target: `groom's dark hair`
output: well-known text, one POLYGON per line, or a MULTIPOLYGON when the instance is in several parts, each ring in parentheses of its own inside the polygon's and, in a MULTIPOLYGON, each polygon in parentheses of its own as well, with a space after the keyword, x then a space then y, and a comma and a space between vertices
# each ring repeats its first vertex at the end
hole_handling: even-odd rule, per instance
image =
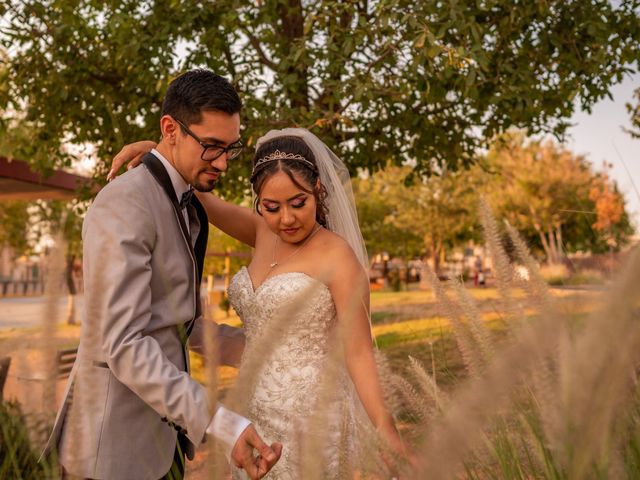
POLYGON ((195 69, 180 75, 171 82, 166 93, 160 116, 169 115, 187 125, 197 123, 201 120, 203 111, 220 111, 231 115, 240 112, 242 104, 237 92, 230 82, 209 70, 201 69, 195 69))

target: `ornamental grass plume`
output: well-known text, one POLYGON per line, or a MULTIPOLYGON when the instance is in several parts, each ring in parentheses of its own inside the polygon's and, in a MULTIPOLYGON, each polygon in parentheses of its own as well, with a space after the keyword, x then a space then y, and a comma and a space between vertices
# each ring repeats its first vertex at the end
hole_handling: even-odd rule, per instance
MULTIPOLYGON (((384 463, 379 452, 389 450, 360 409, 357 413, 356 451, 344 443, 340 449, 340 478, 386 478, 399 472, 409 479, 494 478, 519 479, 638 478, 640 474, 640 392, 637 373, 640 362, 640 329, 638 323, 640 296, 640 249, 630 253, 624 270, 605 292, 600 306, 587 316, 564 310, 544 280, 524 241, 510 224, 504 227, 514 249, 514 261, 527 267, 528 280, 514 280, 514 268, 502 245, 503 234, 484 203, 481 209, 487 244, 493 261, 495 278, 500 296, 502 320, 510 335, 495 336, 482 319, 479 306, 462 284, 443 285, 431 271, 427 275, 440 306, 448 315, 467 373, 453 388, 443 388, 435 379, 436 366, 427 369, 410 355, 400 367, 390 365, 381 351, 375 352, 387 404, 395 416, 407 424, 419 463, 413 470, 400 458, 384 463), (524 290, 524 300, 514 293, 516 288, 524 290)), ((330 349, 307 430, 299 432, 301 449, 297 453, 303 478, 323 478, 323 447, 332 437, 329 419, 343 412, 331 402, 331 394, 341 380, 339 372, 344 368, 344 355, 337 337, 330 342, 330 349)), ((244 414, 262 368, 292 327, 291 321, 321 284, 312 284, 280 309, 243 359, 243 369, 225 401, 244 414)), ((0 472, 6 472, 30 457, 21 449, 0 460, 0 472)), ((1 423, 4 444, 18 445, 19 438, 24 439, 25 428, 4 428, 8 423, 1 423)), ((217 397, 216 364, 208 364, 208 385, 213 402, 217 397)), ((212 479, 225 475, 224 460, 216 460, 210 455, 212 479)), ((55 323, 43 324, 44 339, 55 336, 55 323)), ((51 345, 43 341, 39 345, 51 355, 51 345)), ((350 427, 344 421, 338 427, 344 434, 350 427)), ((37 478, 50 478, 54 469, 37 478)), ((56 310, 53 301, 46 308, 56 310)), ((215 353, 216 345, 207 347, 215 353)))
POLYGON ((40 313, 40 329, 34 341, 20 339, 17 344, 10 344, 11 353, 20 359, 12 364, 17 390, 25 394, 30 405, 27 411, 17 400, 6 403, 0 403, 0 478, 44 479, 57 477, 57 461, 55 453, 44 461, 39 461, 40 454, 49 436, 56 410, 56 391, 57 373, 56 348, 57 326, 60 315, 58 304, 64 277, 65 253, 65 243, 61 234, 57 233, 53 235, 54 244, 47 259, 47 274, 44 292, 45 302, 40 313), (28 390, 22 387, 29 385, 28 390))
MULTIPOLYGON (((532 318, 523 317, 523 306, 515 303, 511 294, 513 279, 496 224, 485 206, 483 212, 485 231, 494 263, 497 283, 508 315, 504 320, 514 333, 500 344, 487 347, 486 335, 471 336, 477 345, 484 344, 482 351, 495 352, 485 357, 481 376, 470 376, 456 387, 441 416, 433 417, 432 423, 425 427, 425 440, 418 448, 423 459, 415 478, 579 478, 637 478, 639 471, 638 439, 640 435, 638 394, 634 371, 640 363, 640 330, 637 325, 640 288, 640 253, 633 252, 625 270, 607 294, 605 303, 581 324, 559 309, 522 240, 511 226, 506 228, 518 258, 530 271, 530 279, 524 284, 527 301, 537 312, 532 318)), ((463 293, 459 307, 472 318, 475 307, 463 293)), ((459 348, 472 352, 468 336, 458 342, 459 348)))

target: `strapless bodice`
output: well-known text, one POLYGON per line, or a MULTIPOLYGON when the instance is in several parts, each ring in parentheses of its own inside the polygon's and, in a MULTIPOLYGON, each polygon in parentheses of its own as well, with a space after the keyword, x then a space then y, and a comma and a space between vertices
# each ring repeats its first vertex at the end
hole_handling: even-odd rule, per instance
MULTIPOLYGON (((229 301, 244 323, 246 338, 246 345, 240 369, 242 374, 248 356, 256 352, 268 352, 262 360, 248 402, 248 416, 266 443, 279 442, 286 446, 280 460, 266 478, 273 479, 300 479, 300 440, 309 435, 308 421, 318 412, 319 405, 331 413, 325 417, 325 425, 331 433, 323 439, 325 458, 323 464, 327 470, 321 478, 337 478, 341 456, 337 446, 343 449, 342 458, 350 445, 354 427, 353 402, 348 376, 343 365, 328 368, 332 335, 336 321, 336 310, 330 290, 325 284, 302 272, 280 273, 268 278, 258 287, 254 289, 247 267, 243 267, 233 278, 228 289, 229 301), (331 385, 330 393, 322 392, 322 385, 331 385), (266 350, 263 342, 273 342, 266 350), (274 333, 273 324, 280 326, 274 333)), ((242 478, 240 471, 233 471, 234 478, 242 478)))
POLYGON ((249 346, 263 333, 266 324, 285 308, 294 312, 282 327, 287 329, 286 343, 291 347, 304 348, 311 355, 324 354, 327 340, 327 332, 333 326, 336 316, 335 306, 329 288, 323 283, 302 272, 285 272, 269 277, 255 289, 247 268, 243 267, 234 277, 229 285, 228 294, 230 303, 243 321, 247 342, 249 346))

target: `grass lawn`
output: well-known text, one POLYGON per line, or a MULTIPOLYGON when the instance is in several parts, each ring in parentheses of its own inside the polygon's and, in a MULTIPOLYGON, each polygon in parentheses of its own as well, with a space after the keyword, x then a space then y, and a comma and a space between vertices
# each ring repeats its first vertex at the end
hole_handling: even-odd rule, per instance
MULTIPOLYGON (((409 365, 408 356, 414 357, 433 375, 441 389, 450 390, 466 376, 465 370, 450 323, 442 304, 436 301, 431 291, 408 291, 398 292, 372 291, 371 302, 373 331, 378 347, 385 355, 393 371, 403 374, 409 365)), ((58 327, 54 338, 42 338, 41 328, 15 329, 0 331, 0 356, 11 355, 15 360, 11 368, 14 375, 27 373, 43 363, 42 346, 46 344, 49 348, 62 349, 77 345, 80 333, 80 326, 63 325, 58 327)), ((498 338, 505 336, 506 330, 503 315, 506 306, 495 288, 477 288, 468 290, 476 303, 481 320, 489 327, 490 332, 498 338)), ((554 290, 553 295, 561 310, 570 314, 572 318, 583 318, 598 305, 600 293, 596 291, 566 291, 554 290)), ((191 478, 198 480, 206 478, 206 450, 200 449, 195 461, 188 464, 191 478)), ((230 367, 220 367, 218 383, 222 397, 237 377, 237 370, 230 367)), ((520 290, 513 290, 512 296, 522 309, 528 319, 535 318, 536 309, 527 304, 525 293, 520 290)), ((192 375, 200 382, 205 383, 205 372, 203 359, 195 354, 191 354, 192 375)), ((215 311, 216 321, 233 325, 241 325, 240 319, 231 311, 228 315, 221 311, 215 311)), ((407 418, 398 425, 411 439, 414 428, 411 418, 407 418)), ((16 398, 29 410, 30 400, 26 394, 16 398)))
MULTIPOLYGON (((414 290, 397 292, 385 291, 372 291, 371 302, 373 332, 378 346, 390 359, 392 368, 400 369, 406 364, 408 355, 413 356, 426 365, 435 364, 437 377, 448 383, 454 381, 462 366, 449 321, 443 306, 436 301, 431 291, 414 290)), ((80 330, 79 325, 59 325, 54 338, 43 339, 38 328, 0 330, 0 355, 8 355, 25 359, 31 363, 40 361, 38 352, 43 344, 53 345, 58 350, 78 345, 80 330)), ((501 312, 505 308, 496 288, 473 288, 468 290, 476 302, 483 321, 498 335, 504 330, 501 312)), ((596 307, 600 293, 592 291, 576 291, 554 290, 553 294, 563 308, 575 315, 582 315, 596 307)), ((236 368, 220 367, 220 385, 223 390, 231 385, 236 375, 236 368)), ((205 378, 202 358, 192 353, 192 375, 203 383, 205 378)), ((237 326, 242 324, 232 309, 228 315, 218 310, 214 313, 216 321, 237 326)), ((520 290, 514 290, 511 295, 518 301, 524 300, 525 294, 520 290)), ((530 308, 525 310, 528 315, 536 315, 530 308)), ((14 364, 13 369, 22 367, 14 364)))
MULTIPOLYGON (((409 355, 414 357, 427 367, 435 363, 435 374, 442 382, 444 386, 453 384, 464 371, 462 362, 445 310, 435 299, 431 291, 414 290, 401 292, 381 291, 372 292, 371 301, 373 332, 378 347, 389 359, 392 369, 403 370, 409 355)), ((505 307, 496 288, 476 288, 468 290, 477 303, 482 319, 492 332, 499 336, 504 334, 505 328, 501 313, 505 307)), ((597 304, 600 293, 592 291, 577 291, 553 290, 554 297, 558 300, 560 308, 576 316, 581 316, 593 310, 597 304)), ((219 373, 219 383, 223 390, 232 384, 237 372, 235 368, 221 367, 219 373)), ((202 359, 198 355, 192 354, 192 375, 203 383, 205 378, 202 359)), ((216 321, 240 326, 240 320, 232 311, 228 317, 222 312, 217 312, 216 321)), ((525 291, 515 289, 512 294, 517 301, 525 301, 525 291)), ((525 307, 525 313, 530 317, 535 316, 535 309, 525 307)))

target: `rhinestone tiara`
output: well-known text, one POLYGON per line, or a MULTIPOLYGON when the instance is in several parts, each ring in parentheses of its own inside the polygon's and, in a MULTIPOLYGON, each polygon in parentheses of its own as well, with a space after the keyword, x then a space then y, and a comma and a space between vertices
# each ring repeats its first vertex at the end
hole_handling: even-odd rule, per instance
POLYGON ((316 166, 310 161, 304 157, 298 154, 288 153, 275 150, 275 151, 261 158, 256 161, 253 168, 253 172, 256 172, 256 169, 263 164, 273 161, 280 160, 293 160, 302 162, 310 166, 314 170, 316 170, 316 166))

